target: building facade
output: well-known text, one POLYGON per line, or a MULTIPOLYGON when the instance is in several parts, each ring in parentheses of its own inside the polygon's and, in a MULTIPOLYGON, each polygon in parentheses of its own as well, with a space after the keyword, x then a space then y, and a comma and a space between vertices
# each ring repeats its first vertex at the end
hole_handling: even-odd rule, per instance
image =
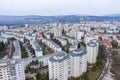
POLYGON ((49 75, 49 80, 68 80, 68 78, 73 77, 78 77, 84 73, 85 71, 86 73, 87 65, 87 59, 86 52, 87 52, 85 48, 83 47, 79 48, 81 49, 75 49, 77 50, 69 51, 71 52, 67 54, 64 52, 57 52, 56 55, 52 56, 48 61, 49 75))
POLYGON ((97 49, 97 44, 93 42, 89 42, 89 44, 88 42, 86 46, 87 48, 87 59, 88 63, 93 64, 96 62, 97 54, 98 54, 97 49))
POLYGON ((37 41, 31 41, 31 44, 35 52, 35 56, 38 57, 43 56, 43 52, 41 47, 40 46, 37 41))
POLYGON ((87 53, 86 49, 83 47, 82 47, 79 49, 74 50, 69 53, 70 57, 70 61, 69 59, 70 63, 70 66, 69 64, 70 68, 70 76, 73 77, 78 77, 84 73, 85 71, 86 73, 87 65, 87 57, 86 53, 87 53))
POLYGON ((49 69, 49 80, 68 80, 68 75, 69 65, 68 67, 69 62, 68 59, 69 61, 69 56, 64 52, 58 52, 57 54, 51 57, 48 61, 49 67, 48 65, 49 69))
POLYGON ((23 62, 17 60, 13 60, 9 59, 11 60, 8 59, 6 60, 1 60, 0 63, 0 80, 25 80, 25 76, 24 69, 23 62))

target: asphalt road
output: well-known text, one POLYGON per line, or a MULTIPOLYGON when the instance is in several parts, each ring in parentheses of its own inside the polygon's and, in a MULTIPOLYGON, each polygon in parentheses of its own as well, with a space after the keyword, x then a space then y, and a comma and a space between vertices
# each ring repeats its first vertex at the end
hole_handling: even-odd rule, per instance
POLYGON ((112 52, 110 50, 106 50, 106 63, 104 68, 101 74, 98 79, 99 80, 113 80, 110 75, 111 75, 110 72, 110 68, 112 63, 111 60, 112 62, 111 57, 109 53, 112 52))

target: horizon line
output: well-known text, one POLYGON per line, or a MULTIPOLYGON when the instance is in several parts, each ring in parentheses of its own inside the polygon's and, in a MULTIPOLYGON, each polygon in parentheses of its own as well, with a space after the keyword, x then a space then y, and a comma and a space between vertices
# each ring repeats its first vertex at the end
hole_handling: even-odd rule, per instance
POLYGON ((22 15, 18 15, 10 14, 11 15, 7 14, 3 15, 5 14, 0 14, 0 16, 71 16, 69 15, 78 16, 109 16, 120 15, 120 13, 116 13, 114 14, 110 14, 98 15, 85 14, 64 14, 52 15, 46 15, 34 14, 30 14, 26 15, 28 14, 22 15))

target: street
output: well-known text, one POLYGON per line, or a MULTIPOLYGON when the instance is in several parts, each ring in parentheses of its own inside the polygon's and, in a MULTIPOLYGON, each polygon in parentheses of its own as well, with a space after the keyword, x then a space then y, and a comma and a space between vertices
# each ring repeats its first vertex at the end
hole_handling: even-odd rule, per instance
POLYGON ((106 63, 104 68, 99 78, 97 79, 100 80, 113 80, 112 75, 113 75, 110 71, 111 66, 112 62, 112 61, 110 53, 111 51, 107 49, 106 52, 106 63))

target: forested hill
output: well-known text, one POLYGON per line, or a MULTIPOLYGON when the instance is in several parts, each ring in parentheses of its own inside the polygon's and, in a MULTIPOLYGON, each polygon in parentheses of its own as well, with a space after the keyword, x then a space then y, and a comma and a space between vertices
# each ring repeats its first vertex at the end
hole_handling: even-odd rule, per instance
POLYGON ((120 21, 120 15, 114 16, 116 15, 102 16, 84 16, 74 15, 70 15, 56 16, 41 16, 31 15, 29 16, 0 16, 0 25, 4 25, 8 24, 6 25, 13 24, 27 24, 25 23, 32 24, 41 24, 55 22, 66 23, 70 23, 68 22, 73 23, 79 23, 81 21, 95 21, 99 22, 104 21, 120 21))

